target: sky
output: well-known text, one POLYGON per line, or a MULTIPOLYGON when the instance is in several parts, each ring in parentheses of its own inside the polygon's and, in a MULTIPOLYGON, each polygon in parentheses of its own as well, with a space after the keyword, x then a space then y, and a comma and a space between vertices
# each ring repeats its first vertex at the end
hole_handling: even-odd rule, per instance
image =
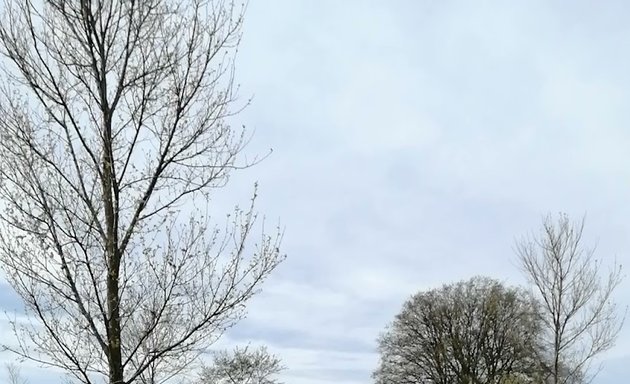
MULTIPOLYGON (((258 210, 285 229, 283 251, 288 257, 249 305, 248 317, 224 335, 217 347, 248 343, 263 344, 280 357, 287 369, 280 378, 289 384, 368 383, 377 364, 376 339, 410 296, 418 291, 478 275, 490 276, 512 285, 526 282, 517 267, 513 248, 516 239, 538 229, 545 214, 563 211, 576 218, 586 214, 585 245, 597 245, 597 257, 608 263, 630 261, 630 108, 630 26, 627 22, 630 6, 627 1, 447 1, 257 0, 249 4, 236 68, 243 98, 253 96, 253 103, 235 119, 255 132, 246 154, 274 152, 256 167, 235 174, 227 188, 215 201, 218 206, 245 202, 255 181, 259 182, 258 210)), ((630 375, 630 325, 621 332, 616 346, 602 357, 603 368, 592 384, 624 384, 630 375)), ((622 308, 630 304, 630 280, 624 280, 615 297, 622 308)), ((7 288, 0 293, 0 307, 9 308, 12 300, 7 288)), ((32 372, 32 384, 45 383, 45 374, 32 372)))

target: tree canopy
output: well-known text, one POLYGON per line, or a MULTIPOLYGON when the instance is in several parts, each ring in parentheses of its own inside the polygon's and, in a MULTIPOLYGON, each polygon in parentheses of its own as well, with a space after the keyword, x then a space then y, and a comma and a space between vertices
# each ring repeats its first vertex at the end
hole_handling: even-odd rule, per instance
POLYGON ((448 285, 416 294, 405 303, 402 310, 378 341, 381 358, 379 366, 373 375, 378 384, 394 383, 401 384, 431 383, 438 384, 475 384, 479 383, 500 384, 533 378, 539 369, 540 359, 539 337, 541 326, 537 302, 523 289, 506 287, 499 282, 488 278, 477 277, 470 280, 448 285))

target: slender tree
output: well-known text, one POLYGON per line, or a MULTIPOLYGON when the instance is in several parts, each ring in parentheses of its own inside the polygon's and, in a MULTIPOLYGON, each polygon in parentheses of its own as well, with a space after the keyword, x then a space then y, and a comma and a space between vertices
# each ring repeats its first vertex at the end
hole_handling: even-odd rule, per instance
POLYGON ((555 219, 551 216, 545 217, 540 235, 523 238, 516 246, 516 252, 523 271, 535 288, 542 302, 542 323, 546 331, 546 347, 551 362, 547 367, 546 372, 550 382, 554 384, 571 384, 584 382, 589 380, 590 363, 594 357, 612 347, 623 323, 623 317, 619 314, 613 299, 613 293, 622 280, 621 265, 615 265, 607 272, 602 273, 601 262, 594 257, 594 248, 585 248, 582 243, 584 219, 573 223, 566 214, 561 214, 555 219))
POLYGON ((379 340, 381 362, 374 376, 378 384, 480 384, 532 383, 539 369, 540 363, 538 359, 540 349, 538 344, 540 327, 537 303, 525 292, 516 288, 508 288, 496 281, 485 278, 475 278, 468 281, 447 285, 441 288, 419 293, 406 302, 402 310, 379 340))
POLYGON ((242 316, 245 304, 282 259, 279 249, 280 233, 275 231, 254 240, 251 235, 259 232, 252 200, 246 209, 237 209, 225 222, 210 216, 212 192, 226 184, 231 170, 255 164, 238 160, 247 138, 243 130, 232 127, 227 120, 237 111, 233 56, 240 39, 243 9, 230 1, 212 0, 6 0, 3 6, 0 24, 0 49, 5 56, 0 93, 0 262, 12 286, 23 299, 32 324, 14 323, 18 344, 6 346, 20 356, 64 369, 78 382, 122 384, 164 382, 188 367, 208 345, 242 316))

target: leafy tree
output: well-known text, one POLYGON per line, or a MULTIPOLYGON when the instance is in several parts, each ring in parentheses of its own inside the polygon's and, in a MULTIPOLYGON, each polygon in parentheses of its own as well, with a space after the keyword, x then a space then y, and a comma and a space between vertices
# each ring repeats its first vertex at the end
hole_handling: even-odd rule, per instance
POLYGON ((227 123, 240 106, 236 105, 233 54, 239 42, 244 11, 230 1, 214 0, 22 0, 4 2, 0 27, 0 49, 5 56, 0 91, 0 219, 0 261, 10 283, 23 300, 32 324, 13 324, 20 344, 7 347, 22 357, 64 369, 78 382, 119 384, 164 382, 188 368, 203 350, 241 317, 248 301, 282 259, 279 249, 280 233, 262 233, 255 242, 251 237, 258 231, 253 197, 250 207, 236 210, 224 224, 210 216, 210 202, 216 189, 225 186, 232 170, 254 164, 238 160, 247 139, 244 131, 227 123))
POLYGON ((538 343, 541 327, 539 319, 537 302, 521 289, 506 287, 492 279, 477 277, 470 280, 444 286, 440 288, 418 293, 405 303, 402 310, 379 340, 380 364, 373 376, 378 384, 392 383, 403 384, 429 383, 440 384, 476 384, 480 383, 499 384, 511 383, 520 378, 531 380, 538 370, 540 363, 539 357, 540 347, 538 343))

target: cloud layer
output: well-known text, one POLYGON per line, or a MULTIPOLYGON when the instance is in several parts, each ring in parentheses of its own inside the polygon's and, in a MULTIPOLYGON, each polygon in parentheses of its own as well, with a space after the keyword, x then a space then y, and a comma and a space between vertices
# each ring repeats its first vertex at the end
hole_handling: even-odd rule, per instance
MULTIPOLYGON (((255 180, 261 181, 259 207, 273 223, 278 217, 286 228, 284 251, 290 256, 251 304, 248 318, 230 331, 218 346, 250 342, 267 344, 288 366, 283 379, 291 384, 367 383, 377 363, 376 338, 411 293, 481 273, 515 284, 524 282, 514 264, 512 246, 516 238, 538 228, 543 213, 565 211, 577 217, 587 212, 587 243, 598 245, 598 255, 607 260, 629 261, 630 113, 626 105, 630 97, 630 29, 625 16, 630 10, 625 2, 553 4, 543 1, 514 2, 414 1, 317 1, 273 0, 250 3, 237 69, 243 97, 254 95, 254 102, 236 121, 256 131, 248 152, 252 155, 273 147, 274 153, 259 166, 234 175, 231 185, 214 200, 218 210, 246 200, 255 180)), ((629 376, 630 331, 624 331, 594 384, 616 384, 629 376)), ((619 290, 619 301, 625 306, 630 300, 627 280, 619 290)), ((7 296, 0 296, 3 307, 10 306, 7 296)))

